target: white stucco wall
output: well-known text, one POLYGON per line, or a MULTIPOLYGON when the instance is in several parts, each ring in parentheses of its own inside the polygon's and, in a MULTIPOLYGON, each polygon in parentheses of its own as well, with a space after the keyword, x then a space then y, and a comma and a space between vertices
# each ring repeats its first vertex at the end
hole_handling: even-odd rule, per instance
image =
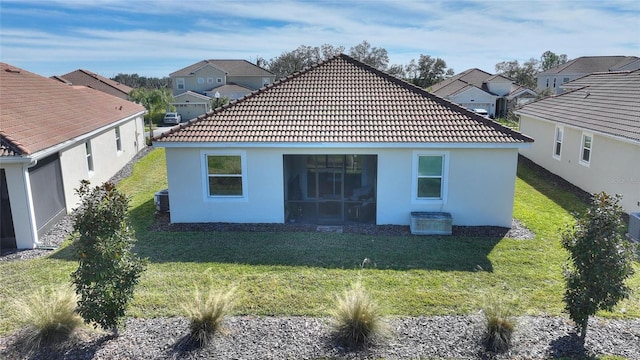
POLYGON ((2 167, 5 171, 6 178, 9 195, 12 218, 14 223, 14 230, 17 249, 27 249, 35 247, 33 239, 37 239, 37 228, 35 222, 35 217, 33 213, 29 184, 28 163, 21 164, 1 163, 2 167))
POLYGON ((145 147, 144 136, 143 117, 139 116, 119 124, 122 147, 122 151, 117 151, 115 132, 115 128, 113 127, 96 134, 90 139, 93 156, 94 172, 89 172, 86 158, 85 141, 79 142, 70 147, 60 151, 60 160, 67 211, 70 212, 77 206, 79 199, 75 191, 80 185, 80 181, 84 179, 89 180, 94 187, 107 181, 125 165, 141 150, 145 147))
POLYGON ((297 149, 280 148, 262 149, 251 148, 235 150, 221 149, 243 154, 246 160, 247 194, 246 199, 211 199, 206 196, 205 177, 203 173, 203 148, 177 148, 167 147, 166 155, 171 221, 175 223, 192 222, 248 222, 283 223, 284 219, 283 155, 326 154, 356 154, 377 155, 378 160, 377 199, 377 224, 390 224, 409 225, 411 211, 444 211, 452 213, 454 225, 490 225, 511 227, 517 160, 517 149, 438 149, 434 151, 443 152, 449 157, 448 190, 446 201, 435 204, 415 201, 412 190, 415 149, 379 149, 367 148, 349 149, 343 148, 297 149))
POLYGON ((591 132, 593 139, 590 163, 586 166, 579 162, 582 144, 581 145, 583 130, 576 128, 564 126, 564 136, 560 160, 553 157, 554 140, 556 124, 551 122, 533 119, 525 116, 521 116, 520 125, 521 132, 535 139, 533 146, 529 149, 522 149, 521 153, 539 165, 586 191, 592 193, 604 191, 610 194, 623 194, 621 204, 626 212, 640 212, 640 143, 622 140, 601 134, 591 132))

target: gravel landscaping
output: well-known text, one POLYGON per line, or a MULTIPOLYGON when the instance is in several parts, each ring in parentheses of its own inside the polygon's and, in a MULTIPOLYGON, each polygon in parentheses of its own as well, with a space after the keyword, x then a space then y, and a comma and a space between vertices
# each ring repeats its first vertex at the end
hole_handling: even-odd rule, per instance
MULTIPOLYGON (((584 353, 567 317, 526 316, 517 318, 512 349, 504 354, 485 353, 481 344, 483 317, 479 314, 464 316, 389 317, 390 336, 364 349, 347 349, 332 340, 329 318, 233 316, 225 319, 223 332, 216 335, 212 343, 204 348, 194 348, 188 340, 188 320, 182 317, 143 319, 128 318, 124 328, 118 336, 86 328, 76 332, 67 342, 57 346, 46 346, 34 353, 25 353, 15 344, 21 332, 0 336, 0 358, 5 359, 218 359, 425 359, 436 358, 459 359, 544 359, 561 357, 572 358, 605 354, 640 360, 640 319, 624 320, 591 318, 584 353)), ((317 231, 316 226, 297 224, 170 224, 167 214, 157 214, 153 231, 317 231)), ((480 227, 454 227, 454 236, 476 236, 507 237, 526 240, 535 236, 514 219, 512 228, 480 227)), ((342 232, 375 235, 411 236, 408 226, 358 226, 342 226, 342 232)), ((49 247, 54 249, 67 237, 72 228, 71 217, 67 216, 40 240, 49 247)), ((19 261, 48 255, 52 250, 36 249, 21 251, 9 251, 1 254, 0 261, 19 261)), ((130 174, 133 163, 148 152, 144 151, 111 180, 115 183, 130 174)))

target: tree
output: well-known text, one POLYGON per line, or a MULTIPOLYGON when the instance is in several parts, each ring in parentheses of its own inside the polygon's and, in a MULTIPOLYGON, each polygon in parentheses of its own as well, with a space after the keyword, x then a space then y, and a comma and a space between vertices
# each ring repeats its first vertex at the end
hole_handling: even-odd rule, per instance
MULTIPOLYGON (((421 54, 417 63, 417 66, 411 64, 408 66, 415 66, 415 70, 411 69, 414 74, 410 80, 413 84, 423 88, 427 88, 445 79, 445 77, 453 75, 453 69, 448 69, 445 61, 440 58, 434 58, 429 55, 425 55, 421 54)), ((411 71, 407 70, 407 74, 411 71)))
POLYGON ((175 110, 175 107, 171 103, 175 101, 168 88, 156 89, 136 88, 129 95, 129 100, 140 104, 146 108, 148 112, 149 125, 150 129, 150 138, 153 138, 153 123, 152 123, 154 116, 162 111, 171 110, 175 110))
POLYGON ((269 71, 270 71, 276 75, 276 79, 280 79, 302 70, 315 64, 328 59, 344 51, 344 47, 335 47, 328 44, 324 44, 319 47, 314 47, 302 45, 292 51, 283 53, 279 56, 270 60, 267 67, 269 71))
POLYGON ((160 78, 139 76, 137 73, 131 74, 126 74, 121 73, 110 79, 118 82, 133 88, 138 88, 142 87, 150 89, 172 88, 171 78, 167 77, 160 78))
POLYGON ((585 339, 589 316, 593 315, 599 310, 606 310, 611 311, 619 301, 629 296, 631 289, 625 285, 625 280, 632 275, 634 271, 632 265, 634 255, 631 243, 624 237, 621 216, 623 211, 619 203, 620 195, 612 196, 603 192, 592 195, 592 204, 585 215, 579 218, 575 226, 567 229, 562 233, 562 246, 569 251, 570 263, 565 271, 566 289, 564 297, 565 307, 579 332, 583 343, 585 339))
POLYGON ((71 274, 73 284, 79 297, 78 312, 86 323, 92 322, 106 330, 112 330, 117 334, 117 325, 124 315, 128 303, 133 297, 134 289, 138 282, 140 275, 146 267, 146 261, 139 258, 132 251, 134 241, 133 232, 126 223, 129 200, 110 183, 106 183, 93 189, 89 188, 89 182, 84 180, 77 192, 81 199, 81 205, 73 214, 75 236, 74 243, 79 262, 79 268, 71 274))
POLYGON ((386 70, 389 60, 388 54, 386 49, 382 48, 372 47, 366 40, 361 43, 355 46, 350 48, 350 52, 349 55, 355 59, 360 61, 373 67, 379 70, 386 70))
POLYGON ((548 50, 543 53, 540 59, 540 70, 545 71, 552 68, 567 62, 567 54, 558 55, 553 52, 548 50))
POLYGON ((530 58, 529 60, 520 65, 517 60, 507 61, 501 62, 495 65, 495 70, 497 74, 503 75, 512 79, 519 84, 531 88, 535 88, 537 84, 536 77, 539 67, 539 61, 534 58, 530 58))

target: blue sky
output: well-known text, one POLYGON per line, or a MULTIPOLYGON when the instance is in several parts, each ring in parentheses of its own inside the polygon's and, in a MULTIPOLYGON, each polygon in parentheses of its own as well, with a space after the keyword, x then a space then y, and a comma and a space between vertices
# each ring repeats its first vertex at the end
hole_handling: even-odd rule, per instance
POLYGON ((257 1, 239 0, 232 1, 60 0, 0 0, 0 60, 44 76, 59 75, 81 68, 110 77, 122 72, 161 77, 203 59, 245 59, 253 62, 258 57, 270 59, 301 45, 318 46, 326 43, 348 49, 366 39, 372 46, 385 48, 389 52, 390 64, 405 64, 423 54, 442 58, 456 73, 474 67, 493 73, 495 63, 516 59, 522 62, 532 57, 538 58, 546 49, 572 58, 592 55, 640 55, 640 1, 573 1, 428 1, 406 0, 257 1))

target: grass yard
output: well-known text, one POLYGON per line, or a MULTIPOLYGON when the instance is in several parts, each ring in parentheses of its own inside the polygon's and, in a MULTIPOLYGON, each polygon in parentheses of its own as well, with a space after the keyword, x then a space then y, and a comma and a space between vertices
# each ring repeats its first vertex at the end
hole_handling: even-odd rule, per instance
MULTIPOLYGON (((403 316, 476 313, 489 294, 494 294, 514 307, 518 314, 559 315, 563 312, 563 279, 561 274, 566 257, 559 240, 560 229, 573 221, 572 213, 584 210, 586 205, 573 195, 558 189, 524 165, 519 166, 513 215, 536 234, 534 241, 503 238, 419 237, 374 236, 330 233, 154 232, 148 230, 153 221, 153 193, 166 187, 164 151, 157 148, 136 165, 132 176, 119 183, 119 189, 130 195, 132 208, 130 219, 138 238, 136 252, 150 260, 129 310, 130 316, 150 317, 183 315, 180 300, 189 297, 197 284, 200 288, 210 284, 221 289, 236 287, 237 302, 236 314, 327 316, 335 295, 359 279, 388 314, 403 316), (371 261, 363 264, 365 258, 371 261)), ((20 315, 11 307, 11 299, 19 299, 41 287, 67 286, 71 280, 69 274, 77 267, 68 240, 60 250, 43 259, 0 263, 3 285, 0 289, 0 334, 15 330, 20 315)), ((613 312, 598 314, 607 317, 640 317, 640 266, 636 265, 636 274, 629 282, 635 292, 632 298, 624 301, 613 312)))

